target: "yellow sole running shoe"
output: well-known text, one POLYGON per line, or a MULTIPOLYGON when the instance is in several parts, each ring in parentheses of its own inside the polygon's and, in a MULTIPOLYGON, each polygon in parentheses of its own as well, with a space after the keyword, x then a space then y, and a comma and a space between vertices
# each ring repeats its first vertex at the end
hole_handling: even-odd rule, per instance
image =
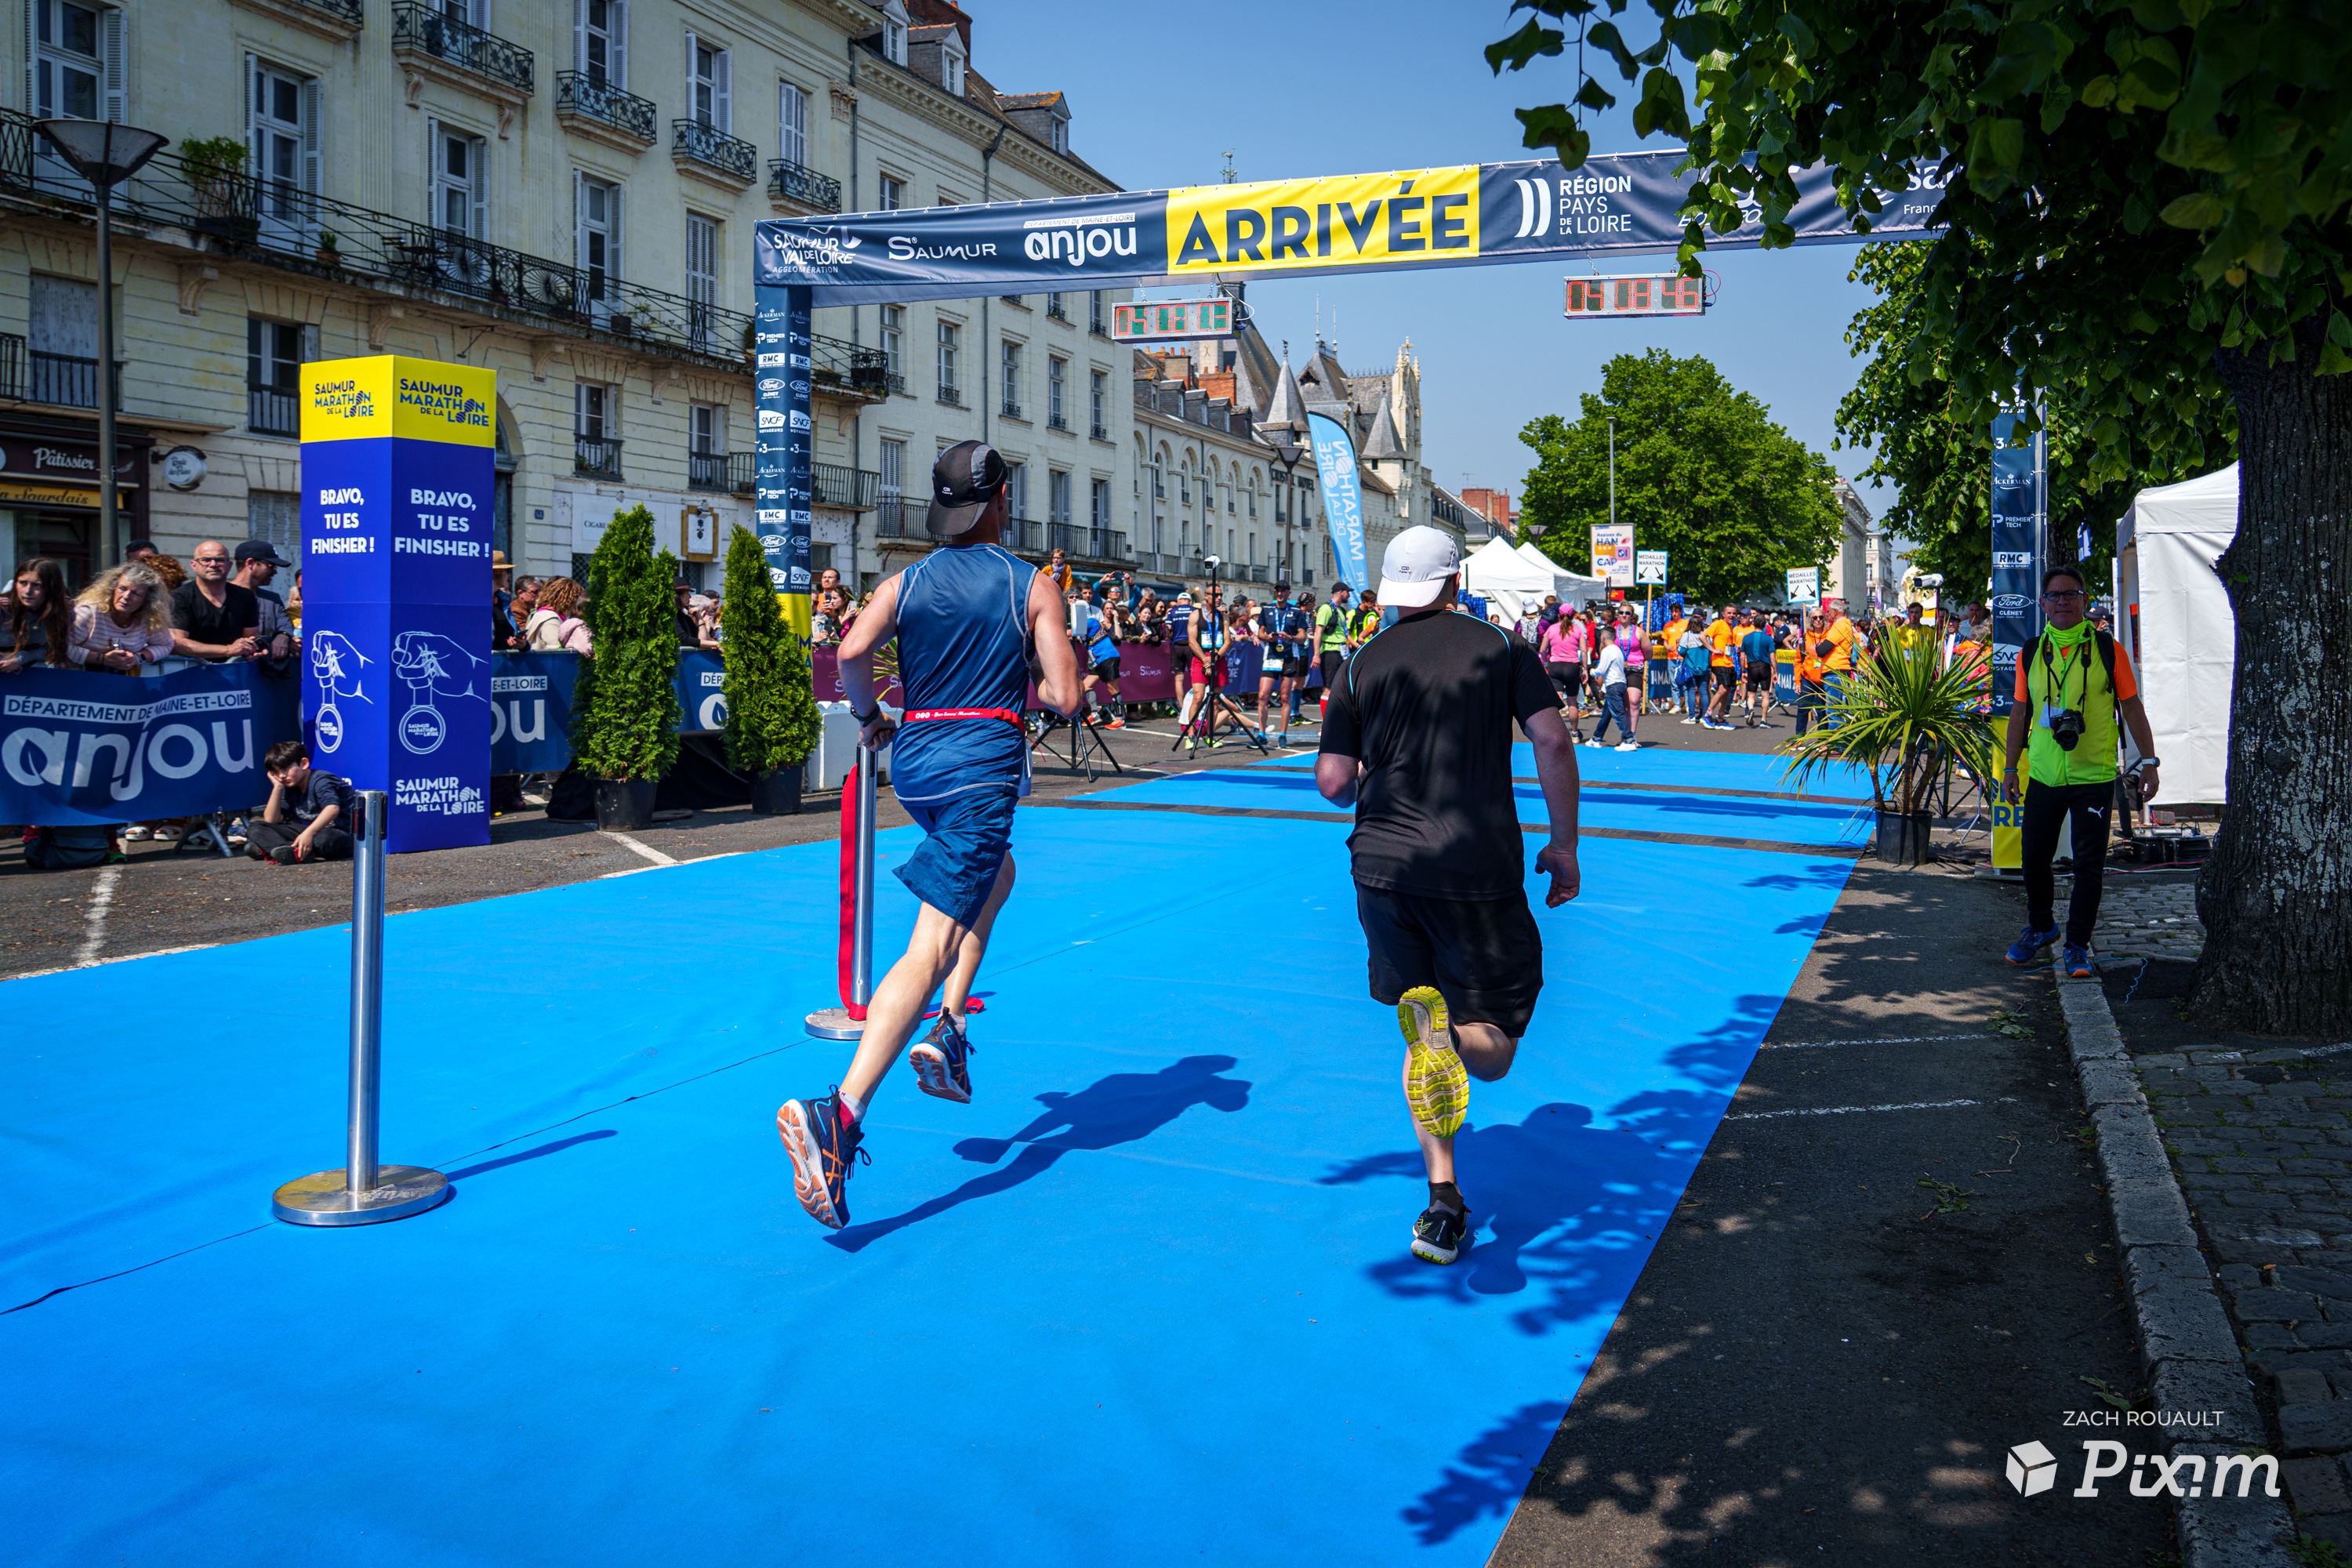
POLYGON ((1404 1089, 1415 1124, 1436 1137, 1452 1137, 1466 1117, 1469 1083, 1465 1068, 1454 1047, 1445 1002, 1435 987, 1419 986, 1404 992, 1398 1005, 1399 1025, 1409 1047, 1404 1089))

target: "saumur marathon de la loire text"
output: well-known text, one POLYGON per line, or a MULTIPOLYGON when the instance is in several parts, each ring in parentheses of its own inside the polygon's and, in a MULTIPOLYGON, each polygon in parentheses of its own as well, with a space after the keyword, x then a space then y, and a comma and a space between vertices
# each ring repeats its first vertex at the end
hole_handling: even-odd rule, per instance
MULTIPOLYGON (((478 559, 488 554, 487 545, 478 539, 447 537, 470 534, 476 501, 469 492, 412 489, 408 495, 418 533, 395 535, 392 542, 393 552, 478 559)), ((325 531, 362 529, 363 514, 356 509, 366 505, 363 490, 353 486, 319 490, 320 525, 325 531)), ((326 531, 310 538, 307 552, 312 555, 373 553, 375 540, 372 534, 326 531)))

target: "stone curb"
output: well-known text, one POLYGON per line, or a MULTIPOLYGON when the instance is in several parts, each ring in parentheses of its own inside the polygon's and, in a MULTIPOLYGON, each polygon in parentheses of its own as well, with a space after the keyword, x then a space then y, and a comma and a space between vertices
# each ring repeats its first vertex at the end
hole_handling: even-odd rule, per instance
MULTIPOLYGON (((2167 1443, 2175 1456, 2197 1452, 2210 1457, 2270 1446, 2267 1433, 2210 1266, 2200 1252, 2186 1203, 2100 983, 2060 977, 2056 994, 2080 1087, 2096 1131, 2098 1157, 2151 1396, 2159 1410, 2217 1412, 2220 1424, 2183 1429, 2167 1443)), ((2286 1498, 2176 1499, 2178 1539, 2184 1568, 2294 1568, 2286 1547, 2295 1537, 2286 1498)))

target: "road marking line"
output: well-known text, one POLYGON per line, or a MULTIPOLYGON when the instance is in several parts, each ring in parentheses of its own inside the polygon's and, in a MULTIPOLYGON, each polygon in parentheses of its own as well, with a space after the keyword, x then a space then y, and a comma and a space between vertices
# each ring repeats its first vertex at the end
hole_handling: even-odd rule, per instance
POLYGON ((618 841, 641 857, 657 866, 673 866, 678 864, 677 859, 654 848, 628 834, 612 830, 604 830, 604 836, 618 841))
POLYGON ((86 966, 94 963, 103 944, 108 914, 121 871, 120 867, 107 867, 100 870, 95 881, 88 910, 85 939, 76 954, 74 967, 86 966))
POLYGON ((1839 1046, 1924 1043, 1937 1043, 1991 1039, 1998 1037, 1988 1034, 1960 1034, 1926 1037, 1856 1037, 1846 1039, 1807 1041, 1768 1041, 1759 1046, 1759 1049, 1814 1048, 1839 1046))
POLYGON ((142 959, 203 951, 224 944, 216 943, 202 943, 98 959, 47 969, 27 972, 6 977, 7 981, 28 979, 71 973, 80 969, 128 963, 142 959))
POLYGON ((1804 1109, 1735 1114, 1723 1118, 1727 1121, 1806 1116, 1819 1116, 1976 1106, 1981 1102, 1969 1098, 1940 1101, 1804 1109))

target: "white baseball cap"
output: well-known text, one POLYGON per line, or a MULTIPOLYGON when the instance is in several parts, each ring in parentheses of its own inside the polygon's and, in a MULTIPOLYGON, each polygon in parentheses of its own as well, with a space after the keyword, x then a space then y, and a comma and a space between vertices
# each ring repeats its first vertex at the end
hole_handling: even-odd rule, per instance
POLYGON ((1384 549, 1379 594, 1381 604, 1408 609, 1424 607, 1434 602, 1459 571, 1460 558, 1454 538, 1435 528, 1423 525, 1408 528, 1392 537, 1384 549))

